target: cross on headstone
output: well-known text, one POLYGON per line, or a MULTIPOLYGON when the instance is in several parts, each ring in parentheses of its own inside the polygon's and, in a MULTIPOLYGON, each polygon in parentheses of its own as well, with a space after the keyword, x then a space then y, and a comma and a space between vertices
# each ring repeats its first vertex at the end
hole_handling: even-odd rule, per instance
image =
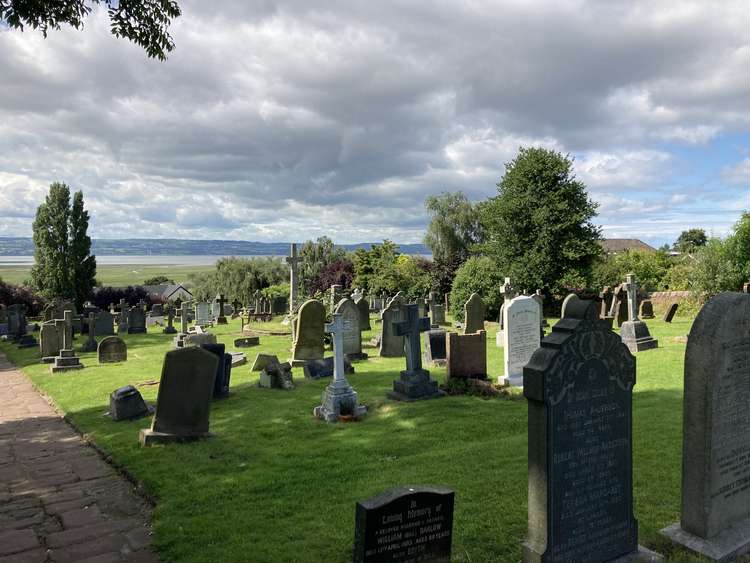
POLYGON ((334 381, 342 381, 346 382, 344 366, 344 333, 350 331, 349 321, 346 321, 340 313, 332 313, 332 322, 325 325, 325 332, 331 334, 334 354, 334 381))
POLYGON ((505 277, 503 285, 501 287, 501 291, 503 294, 506 301, 510 301, 518 295, 517 289, 513 285, 510 277, 505 277))
POLYGON ((298 285, 297 272, 297 266, 301 259, 297 254, 297 244, 292 242, 290 256, 286 257, 286 261, 290 267, 290 296, 289 311, 291 315, 294 312, 297 299, 297 289, 298 285))
POLYGON ((396 335, 405 337, 405 347, 407 370, 411 372, 422 370, 421 346, 420 341, 420 333, 430 330, 430 322, 428 317, 420 318, 417 305, 406 305, 406 320, 393 323, 394 331, 396 335))
POLYGON ((634 273, 629 273, 626 277, 626 282, 623 286, 627 292, 628 306, 628 320, 633 321, 639 321, 637 307, 637 282, 634 273))
POLYGON ((217 324, 227 324, 227 320, 225 316, 224 310, 224 306, 227 300, 224 294, 220 294, 216 300, 219 304, 219 314, 217 318, 217 324))

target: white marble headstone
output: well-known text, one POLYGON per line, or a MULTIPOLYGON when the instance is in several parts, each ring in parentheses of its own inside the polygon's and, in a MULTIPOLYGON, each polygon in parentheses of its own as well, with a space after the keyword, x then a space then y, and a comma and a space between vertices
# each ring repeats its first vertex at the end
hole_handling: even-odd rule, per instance
POLYGON ((540 345, 540 312, 538 303, 532 296, 520 296, 511 300, 503 310, 504 330, 503 336, 505 353, 504 368, 504 376, 500 377, 500 384, 507 383, 514 386, 523 386, 523 368, 528 362, 532 355, 540 345))

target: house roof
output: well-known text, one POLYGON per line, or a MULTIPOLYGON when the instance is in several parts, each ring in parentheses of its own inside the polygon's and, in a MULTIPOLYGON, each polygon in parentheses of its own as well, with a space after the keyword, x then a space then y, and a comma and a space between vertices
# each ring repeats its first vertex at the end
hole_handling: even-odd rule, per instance
POLYGON ((192 295, 192 293, 180 284, 166 284, 164 285, 147 285, 141 286, 149 295, 152 298, 167 300, 175 293, 180 290, 184 291, 190 295, 192 295))
POLYGON ((605 253, 612 254, 629 250, 639 250, 651 252, 656 252, 656 249, 638 239, 603 239, 600 243, 605 253))

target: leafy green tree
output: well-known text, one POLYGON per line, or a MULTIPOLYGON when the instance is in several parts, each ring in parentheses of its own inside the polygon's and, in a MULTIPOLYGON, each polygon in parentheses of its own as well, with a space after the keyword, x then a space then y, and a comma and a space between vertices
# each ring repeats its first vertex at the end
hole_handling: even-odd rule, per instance
POLYGON ((173 0, 0 0, 0 21, 4 21, 8 27, 23 30, 25 26, 40 30, 45 38, 49 29, 60 29, 61 24, 68 24, 77 29, 82 29, 84 19, 92 10, 93 4, 104 4, 107 8, 111 24, 111 33, 119 38, 127 38, 143 48, 149 57, 165 60, 167 53, 172 51, 175 45, 168 31, 171 20, 181 15, 178 3, 173 0))
POLYGON ((694 228, 682 232, 673 245, 674 250, 683 253, 693 252, 697 249, 706 245, 709 240, 704 229, 694 228))
POLYGON ((481 205, 481 215, 487 240, 483 246, 498 268, 502 268, 513 280, 517 288, 530 290, 541 289, 546 293, 561 294, 567 286, 585 286, 590 277, 593 264, 601 252, 599 230, 590 220, 595 216, 597 205, 588 198, 584 184, 574 178, 572 159, 558 152, 542 148, 521 148, 517 157, 506 165, 506 172, 498 187, 498 195, 481 205))
POLYGON ((196 299, 204 301, 212 301, 218 294, 223 293, 229 300, 238 299, 244 303, 248 303, 256 290, 262 290, 270 286, 284 283, 288 278, 288 267, 279 260, 269 257, 245 259, 247 258, 228 257, 217 260, 215 271, 190 274, 189 279, 192 293, 196 299))
POLYGON ((398 281, 398 288, 403 291, 409 297, 413 299, 418 299, 427 297, 432 288, 431 269, 432 263, 424 258, 402 254, 397 257, 395 264, 395 269, 398 281))
POLYGON ((732 258, 736 265, 736 268, 745 282, 750 280, 750 213, 744 212, 733 228, 733 231, 729 241, 731 248, 732 258))
POLYGON ((72 208, 70 198, 70 188, 64 183, 53 183, 45 200, 38 208, 33 226, 33 238, 35 246, 35 263, 31 273, 33 285, 47 298, 61 297, 74 300, 78 308, 89 297, 95 284, 96 266, 95 257, 90 254, 91 240, 87 234, 89 216, 84 207, 82 191, 74 195, 72 208))
POLYGON ((174 285, 175 281, 163 275, 157 275, 144 281, 143 285, 149 286, 152 285, 174 285))
POLYGON ((360 248, 356 250, 353 257, 355 277, 353 284, 356 287, 361 288, 367 293, 378 295, 383 292, 392 295, 401 289, 399 285, 399 277, 396 267, 396 261, 398 257, 398 245, 387 239, 380 244, 371 245, 369 250, 360 248))
POLYGON ((666 283, 666 277, 674 262, 667 253, 662 251, 655 252, 632 249, 613 255, 603 256, 595 263, 592 274, 592 287, 599 289, 607 285, 613 287, 624 282, 628 273, 635 273, 640 288, 646 291, 658 291, 663 290, 666 283))
POLYGON ((712 296, 724 291, 736 291, 741 287, 743 280, 743 273, 734 258, 735 249, 733 245, 734 242, 730 236, 725 242, 718 238, 710 238, 706 245, 700 248, 696 255, 696 266, 692 274, 690 286, 693 291, 701 295, 712 296))
POLYGON ((329 268, 332 264, 346 259, 347 254, 344 249, 336 247, 331 239, 325 236, 319 238, 315 241, 308 240, 302 246, 299 252, 300 262, 298 268, 301 284, 305 293, 311 297, 315 292, 314 286, 320 278, 323 272, 329 268))
POLYGON ((424 239, 424 244, 432 251, 433 257, 445 260, 455 256, 461 263, 469 257, 472 248, 483 240, 484 236, 477 205, 472 204, 468 199, 465 194, 459 191, 454 193, 444 192, 436 196, 430 196, 426 199, 425 203, 430 219, 424 239))
POLYGON ((488 318, 497 319, 503 300, 503 296, 501 292, 504 276, 490 257, 484 256, 470 258, 457 270, 451 292, 451 313, 455 319, 463 319, 465 303, 474 292, 478 293, 486 304, 488 318))

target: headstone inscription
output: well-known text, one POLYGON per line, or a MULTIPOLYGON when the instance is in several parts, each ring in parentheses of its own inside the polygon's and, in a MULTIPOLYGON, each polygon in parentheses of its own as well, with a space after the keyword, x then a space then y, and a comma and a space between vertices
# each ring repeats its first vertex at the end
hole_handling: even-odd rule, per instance
POLYGON ((671 323, 678 309, 679 303, 673 301, 668 307, 663 316, 663 322, 671 323))
POLYGON ((334 311, 341 316, 343 324, 342 342, 344 356, 351 361, 356 361, 368 359, 368 354, 362 352, 361 333, 359 325, 360 319, 360 313, 358 307, 351 298, 343 298, 337 305, 334 311))
POLYGON ((447 378, 487 379, 487 356, 486 345, 487 337, 485 331, 480 331, 473 334, 460 335, 453 332, 447 334, 447 378))
POLYGON ((96 318, 94 313, 89 313, 87 321, 88 331, 87 339, 81 347, 81 352, 93 352, 97 351, 96 330, 96 318))
POLYGON ((354 563, 430 562, 450 563, 451 557, 454 502, 455 493, 447 488, 424 486, 410 486, 397 488, 365 501, 358 502, 356 506, 354 563))
POLYGON ((68 371, 82 369, 84 366, 80 363, 80 359, 76 356, 72 339, 72 324, 72 311, 68 310, 64 312, 65 329, 63 332, 63 347, 60 351, 58 356, 54 358, 54 363, 50 367, 50 372, 54 374, 68 371))
POLYGON ((324 328, 326 311, 323 303, 317 300, 308 300, 300 307, 297 317, 292 357, 290 362, 292 366, 303 366, 306 361, 324 358, 324 328))
POLYGON ((573 300, 567 307, 566 316, 557 323, 524 369, 524 394, 528 402, 529 445, 528 450, 528 533, 524 548, 524 561, 545 562, 605 562, 628 556, 641 555, 640 561, 659 561, 659 556, 645 550, 639 551, 637 522, 633 516, 632 443, 632 392, 635 381, 635 359, 620 339, 600 317, 595 301, 573 300))
POLYGON ((536 300, 529 296, 519 296, 507 303, 503 312, 504 316, 504 375, 499 377, 500 385, 524 386, 523 369, 533 354, 539 347, 540 343, 539 316, 539 306, 536 300))
POLYGON ((653 349, 658 347, 658 341, 652 337, 646 324, 638 318, 637 295, 637 283, 634 274, 628 274, 626 283, 622 285, 627 291, 628 314, 629 320, 623 323, 620 332, 622 341, 626 344, 632 353, 653 349))
POLYGON ((127 330, 128 334, 139 334, 146 333, 146 314, 142 305, 139 305, 132 307, 128 310, 128 328, 127 330))
POLYGON ((189 347, 166 352, 157 397, 156 411, 149 430, 141 429, 139 439, 141 446, 149 446, 153 444, 192 440, 209 437, 209 413, 218 361, 215 355, 199 347, 189 347))
POLYGON ((207 344, 202 344, 201 347, 215 355, 218 359, 214 382, 213 399, 220 399, 227 398, 229 394, 232 364, 232 355, 226 352, 224 343, 209 343, 207 344))
POLYGON ((486 305, 478 293, 473 293, 464 305, 464 318, 465 320, 463 330, 464 334, 471 334, 479 331, 484 330, 484 323, 486 312, 486 305))
POLYGON ((393 390, 387 394, 390 399, 408 402, 425 399, 438 398, 444 396, 443 392, 439 390, 437 382, 430 377, 430 372, 422 368, 422 358, 420 342, 420 333, 430 329, 429 319, 425 317, 420 318, 418 314, 418 307, 414 305, 405 305, 406 320, 393 323, 393 329, 396 335, 405 337, 406 370, 400 372, 400 379, 393 381, 393 390))
POLYGON ((332 322, 325 325, 325 331, 331 334, 334 354, 334 378, 323 393, 321 405, 314 407, 313 415, 327 422, 337 422, 343 417, 348 417, 352 420, 358 420, 366 414, 368 408, 359 404, 357 393, 346 380, 345 373, 344 334, 347 330, 347 323, 340 312, 332 314, 332 322))
POLYGON ((678 544, 716 561, 729 561, 750 552, 750 409, 750 295, 743 293, 722 293, 710 299, 703 307, 693 323, 687 342, 684 375, 682 494, 681 522, 665 529, 661 532, 678 544))
POLYGON ((115 336, 109 336, 100 341, 97 348, 98 358, 99 363, 117 363, 127 361, 127 346, 125 342, 122 338, 115 336))
POLYGON ((404 320, 405 310, 405 304, 400 297, 392 299, 381 313, 381 335, 379 353, 381 357, 404 357, 404 337, 396 334, 394 330, 394 323, 404 320))

